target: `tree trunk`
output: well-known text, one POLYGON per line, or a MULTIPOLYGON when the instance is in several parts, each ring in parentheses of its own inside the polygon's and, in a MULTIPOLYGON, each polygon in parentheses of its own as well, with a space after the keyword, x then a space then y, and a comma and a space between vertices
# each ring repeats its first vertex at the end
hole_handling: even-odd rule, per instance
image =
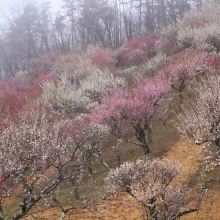
POLYGON ((62 211, 60 218, 60 220, 64 220, 66 215, 66 214, 67 213, 62 211))
POLYGON ((152 143, 152 131, 151 127, 148 126, 147 128, 148 136, 148 144, 151 143, 152 143))
POLYGON ((91 158, 91 156, 90 156, 87 161, 88 163, 87 168, 90 174, 92 175, 93 173, 93 168, 91 158))
POLYGON ((79 179, 76 180, 74 179, 71 180, 72 186, 73 186, 74 196, 75 199, 78 200, 80 199, 80 195, 79 186, 81 182, 82 178, 82 175, 84 174, 80 173, 80 175, 79 179))
POLYGON ((0 220, 4 220, 5 219, 2 212, 1 214, 0 212, 0 220))
POLYGON ((79 188, 80 187, 76 186, 74 188, 74 195, 75 199, 79 200, 80 198, 79 188))
POLYGON ((144 130, 141 129, 138 133, 139 137, 138 138, 141 143, 141 146, 143 150, 145 155, 151 152, 150 151, 148 144, 147 144, 145 135, 144 130))
POLYGON ((117 167, 120 167, 121 163, 121 156, 119 154, 117 157, 117 167))
POLYGON ((102 158, 103 157, 101 157, 97 154, 93 153, 92 156, 93 156, 100 161, 105 168, 109 171, 111 169, 108 165, 102 158))
POLYGON ((179 93, 179 110, 183 109, 182 108, 183 101, 184 99, 182 91, 180 92, 179 93))
POLYGON ((219 138, 215 140, 215 144, 216 144, 218 150, 220 150, 220 138, 219 138))
POLYGON ((5 219, 4 215, 1 201, 0 202, 0 220, 4 220, 5 219))

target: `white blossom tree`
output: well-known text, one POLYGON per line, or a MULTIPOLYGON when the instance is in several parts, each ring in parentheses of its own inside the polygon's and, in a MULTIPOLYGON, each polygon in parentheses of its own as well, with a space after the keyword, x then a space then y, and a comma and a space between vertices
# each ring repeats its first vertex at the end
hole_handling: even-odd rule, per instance
POLYGON ((66 113, 77 113, 81 112, 86 109, 86 107, 89 103, 89 98, 85 96, 82 89, 78 88, 70 82, 64 74, 63 74, 60 79, 56 83, 51 81, 47 81, 42 84, 41 86, 42 90, 42 94, 40 100, 40 102, 54 111, 54 112, 59 113, 65 114, 66 113))
POLYGON ((126 162, 120 166, 120 167, 110 171, 106 179, 107 190, 114 194, 118 194, 120 192, 126 192, 130 194, 137 202, 141 204, 145 211, 145 215, 150 215, 152 219, 157 220, 172 220, 177 219, 182 216, 192 212, 196 211, 199 203, 197 201, 194 208, 186 208, 187 203, 192 199, 192 192, 183 184, 183 180, 181 178, 181 171, 180 166, 169 160, 165 160, 155 159, 151 161, 148 159, 146 160, 138 160, 135 162, 126 162))
POLYGON ((61 56, 57 63, 53 68, 53 72, 57 77, 57 82, 48 81, 44 82, 41 86, 42 90, 41 103, 49 107, 57 113, 80 113, 85 112, 89 110, 93 107, 97 105, 101 98, 102 93, 111 89, 124 86, 127 82, 121 77, 117 76, 112 73, 107 69, 101 70, 99 68, 92 64, 91 60, 85 55, 75 54, 71 54, 67 55, 61 56))
POLYGON ((211 143, 215 143, 219 151, 220 149, 220 76, 217 72, 217 74, 211 75, 204 77, 201 81, 195 88, 195 101, 193 100, 189 103, 184 105, 183 112, 178 115, 178 121, 177 127, 180 133, 184 136, 192 140, 197 144, 201 144, 205 142, 211 143))
POLYGON ((206 43, 213 47, 219 52, 220 44, 220 33, 218 28, 219 24, 219 16, 220 6, 219 1, 210 1, 210 3, 206 5, 199 9, 195 9, 186 13, 185 14, 177 26, 177 36, 178 44, 185 47, 193 46, 199 48, 202 44, 206 43))
POLYGON ((81 179, 81 174, 84 170, 86 161, 94 151, 101 148, 102 142, 108 134, 108 128, 102 125, 98 125, 91 122, 85 117, 78 117, 74 119, 62 118, 59 119, 52 114, 48 114, 44 108, 36 108, 31 110, 27 110, 19 114, 17 118, 13 120, 9 118, 1 122, 2 126, 0 137, 0 161, 1 159, 0 176, 4 179, 4 183, 7 189, 2 200, 7 200, 7 196, 14 196, 20 200, 13 214, 7 216, 4 211, 10 209, 10 206, 4 206, 4 202, 1 202, 0 213, 0 220, 8 219, 13 220, 19 219, 24 216, 42 199, 50 195, 58 186, 66 181, 74 180, 76 182, 81 179))

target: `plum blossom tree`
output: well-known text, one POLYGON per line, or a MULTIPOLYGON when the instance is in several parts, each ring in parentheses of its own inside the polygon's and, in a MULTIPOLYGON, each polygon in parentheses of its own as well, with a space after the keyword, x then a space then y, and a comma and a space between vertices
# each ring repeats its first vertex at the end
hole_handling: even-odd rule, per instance
POLYGON ((152 219, 159 220, 173 220, 177 219, 182 216, 192 212, 196 211, 199 203, 196 204, 195 208, 191 208, 187 209, 186 204, 193 198, 192 193, 183 183, 180 166, 173 162, 169 160, 165 160, 155 159, 151 161, 148 159, 144 160, 138 160, 134 162, 126 162, 119 167, 110 171, 105 181, 107 190, 115 195, 121 192, 126 192, 130 194, 137 202, 141 204, 145 211, 147 216, 150 215, 152 219))
POLYGON ((32 59, 31 63, 30 72, 29 74, 33 76, 37 77, 41 75, 45 75, 50 73, 52 69, 55 64, 57 59, 59 58, 58 54, 52 54, 48 55, 41 55, 40 57, 33 59, 32 59))
POLYGON ((195 101, 188 103, 183 106, 183 112, 178 115, 178 122, 177 127, 180 133, 184 136, 192 140, 197 144, 201 144, 205 142, 211 143, 215 143, 219 152, 220 148, 220 74, 215 74, 206 77, 202 79, 200 83, 195 88, 195 101))
POLYGON ((90 110, 92 104, 96 103, 100 101, 101 95, 104 91, 125 85, 125 80, 118 76, 113 75, 108 69, 102 70, 92 64, 92 61, 87 57, 82 55, 72 54, 61 56, 59 62, 55 65, 53 70, 55 75, 57 76, 57 81, 48 81, 42 84, 42 95, 41 100, 43 104, 51 108, 56 112, 65 113, 75 113, 84 112, 90 110))
MULTIPOLYGON (((206 178, 209 172, 213 170, 213 169, 219 173, 216 176, 216 183, 214 188, 213 193, 212 199, 210 203, 210 210, 214 200, 214 196, 217 188, 219 184, 220 176, 219 166, 220 164, 220 99, 220 77, 219 73, 214 74, 206 76, 199 82, 195 88, 195 95, 194 100, 189 103, 183 104, 183 110, 178 116, 177 130, 185 137, 192 140, 197 144, 202 146, 202 148, 205 153, 203 160, 203 173, 200 177, 206 178)), ((207 181, 205 178, 205 184, 201 187, 207 187, 207 181)))
POLYGON ((167 101, 167 96, 165 96, 168 92, 170 88, 168 82, 159 80, 149 79, 145 79, 141 77, 136 78, 136 83, 131 87, 127 86, 112 91, 104 95, 101 102, 101 105, 96 109, 94 118, 100 122, 106 123, 111 127, 112 133, 116 134, 120 137, 122 134, 122 128, 126 127, 133 132, 140 143, 134 143, 137 145, 141 146, 144 151, 144 154, 150 153, 149 144, 152 140, 152 129, 151 127, 152 119, 158 112, 160 116, 164 116, 162 109, 164 105, 167 101), (146 130, 148 134, 148 138, 146 138, 145 132, 146 130), (126 126, 123 124, 126 123, 126 126))
POLYGON ((11 86, 6 82, 2 82, 4 81, 0 82, 0 101, 1 99, 0 106, 1 112, 3 112, 7 114, 12 114, 10 115, 16 114, 19 110, 23 109, 22 108, 26 103, 26 98, 23 92, 19 91, 15 88, 11 86))
POLYGON ((195 9, 186 13, 181 20, 177 26, 177 36, 178 44, 179 44, 184 47, 188 47, 191 46, 199 48, 202 44, 209 44, 210 47, 214 46, 214 47, 219 53, 220 45, 220 33, 218 28, 219 24, 219 20, 217 19, 219 15, 220 5, 218 1, 208 1, 210 2, 203 7, 195 9))
POLYGON ((62 77, 62 75, 65 75, 67 78, 71 83, 71 84, 75 84, 75 86, 79 86, 79 84, 80 80, 89 74, 92 70, 93 66, 91 61, 88 56, 87 58, 82 52, 78 51, 76 51, 66 54, 63 55, 58 58, 51 71, 51 72, 57 76, 57 78, 62 77))
POLYGON ((39 99, 41 103, 47 106, 57 113, 65 113, 72 114, 86 112, 98 104, 96 103, 101 101, 101 94, 105 91, 119 87, 124 86, 126 83, 124 79, 120 77, 116 77, 107 70, 104 72, 97 68, 94 68, 92 72, 88 75, 86 79, 80 81, 80 86, 77 87, 73 84, 71 84, 71 81, 63 74, 57 82, 50 81, 46 81, 41 85, 42 93, 41 98, 39 99))
POLYGON ((32 83, 31 83, 27 86, 25 90, 25 94, 28 100, 33 99, 31 100, 38 98, 42 93, 41 85, 47 81, 54 82, 56 81, 56 79, 54 75, 52 74, 42 74, 40 75, 33 80, 32 83))
POLYGON ((133 39, 126 42, 123 46, 122 52, 121 50, 118 55, 118 60, 120 64, 120 65, 124 65, 128 66, 133 65, 138 65, 138 64, 146 62, 149 58, 152 58, 155 54, 155 48, 157 41, 158 43, 159 38, 156 34, 152 34, 145 38, 141 38, 133 40, 133 39))
POLYGON ((100 103, 102 95, 104 92, 108 92, 109 90, 116 89, 119 87, 123 87, 127 84, 126 79, 122 78, 119 74, 117 75, 110 72, 106 69, 105 71, 97 70, 99 69, 94 69, 94 71, 90 73, 85 80, 82 81, 82 84, 81 88, 86 96, 89 97, 91 103, 92 102, 96 102, 100 103))
MULTIPOLYGON (((5 210, 11 207, 5 207, 2 202, 0 208, 1 212, 0 219, 3 220, 7 219, 14 220, 19 219, 24 216, 42 199, 48 196, 61 184, 67 181, 80 179, 87 160, 94 151, 101 148, 102 142, 108 134, 108 129, 106 126, 93 123, 88 120, 84 117, 78 117, 74 119, 62 118, 57 118, 43 108, 35 108, 21 112, 16 119, 7 118, 4 122, 7 126, 3 130, 0 136, 0 157, 1 163, 0 172, 0 176, 5 178, 4 181, 7 187, 7 195, 15 196, 20 199, 17 209, 9 216, 5 215, 5 210)), ((7 196, 1 198, 7 201, 7 196)))
POLYGON ((64 114, 69 113, 78 113, 83 111, 83 107, 85 111, 85 109, 89 102, 89 98, 85 96, 85 95, 82 90, 78 88, 74 85, 68 80, 66 75, 63 74, 57 82, 49 81, 47 81, 41 85, 42 93, 40 100, 40 101, 43 105, 47 106, 55 112, 64 114))
POLYGON ((146 72, 151 75, 154 75, 154 72, 158 69, 162 67, 162 66, 166 64, 166 62, 170 59, 166 56, 167 55, 160 52, 158 53, 152 58, 147 62, 144 64, 144 68, 145 72, 146 72))
POLYGON ((208 71, 212 70, 215 66, 215 59, 216 59, 214 55, 211 55, 205 52, 197 51, 196 52, 192 51, 187 51, 189 52, 184 53, 177 61, 169 65, 162 70, 160 72, 160 76, 169 79, 169 81, 173 89, 178 92, 179 100, 179 109, 183 103, 183 92, 185 88, 192 80, 194 78, 200 74, 203 74, 208 71))
POLYGON ((0 106, 1 112, 4 112, 4 114, 16 115, 25 105, 30 99, 33 99, 41 95, 42 90, 41 92, 40 86, 43 82, 48 81, 55 81, 54 75, 50 74, 44 74, 40 75, 37 77, 32 79, 32 82, 29 78, 27 74, 23 75, 17 75, 14 77, 12 77, 5 81, 1 81, 0 84, 0 101, 1 99, 0 106))
POLYGON ((92 62, 92 64, 96 65, 98 67, 103 70, 107 68, 111 71, 114 71, 116 67, 116 62, 114 58, 110 55, 108 50, 106 49, 101 49, 97 51, 90 55, 90 58, 92 62))

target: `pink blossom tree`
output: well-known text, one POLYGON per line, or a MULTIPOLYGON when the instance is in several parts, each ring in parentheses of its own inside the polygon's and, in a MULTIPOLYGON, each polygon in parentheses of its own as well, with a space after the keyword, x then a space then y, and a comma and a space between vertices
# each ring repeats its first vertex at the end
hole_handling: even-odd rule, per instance
POLYGON ((178 93, 179 99, 179 109, 183 103, 184 98, 183 96, 183 92, 186 87, 196 76, 201 75, 211 70, 215 67, 215 56, 209 54, 204 52, 198 51, 195 52, 189 51, 185 53, 180 57, 180 58, 166 67, 162 70, 160 72, 160 77, 168 79, 173 89, 178 93))
MULTIPOLYGON (((7 194, 21 199, 17 208, 10 216, 5 215, 5 210, 11 207, 5 207, 2 202, 0 209, 2 210, 1 220, 9 219, 14 220, 19 219, 24 216, 42 199, 48 196, 61 184, 73 180, 77 182, 81 180, 81 174, 84 170, 86 161, 94 151, 101 148, 102 140, 105 140, 109 130, 106 126, 93 123, 82 117, 73 119, 63 118, 58 119, 50 113, 49 115, 44 108, 36 108, 31 110, 27 110, 20 113, 17 118, 13 120, 9 118, 4 121, 4 124, 7 124, 0 136, 0 157, 1 163, 0 172, 1 176, 5 178, 4 182, 7 186, 7 194)), ((7 200, 4 196, 2 199, 7 200)))
POLYGON ((149 144, 152 140, 152 126, 151 128, 152 119, 158 112, 160 116, 164 116, 163 111, 163 107, 167 100, 166 94, 168 93, 170 87, 168 83, 165 81, 150 79, 145 79, 141 77, 136 79, 136 83, 133 87, 125 86, 124 88, 120 88, 110 92, 104 95, 100 106, 96 109, 95 114, 95 119, 102 123, 106 123, 112 128, 112 133, 116 134, 118 132, 119 136, 122 135, 122 130, 125 126, 133 132, 140 143, 135 143, 143 148, 145 154, 150 153, 149 144), (148 136, 146 139, 145 130, 148 136))
POLYGON ((189 213, 194 212, 198 209, 200 199, 198 199, 196 203, 194 208, 186 208, 186 204, 193 199, 192 192, 183 183, 183 181, 180 166, 173 162, 169 160, 165 160, 155 159, 151 161, 148 159, 144 160, 138 160, 134 162, 126 162, 119 167, 120 168, 113 169, 109 172, 107 178, 105 179, 106 185, 107 190, 114 195, 116 195, 121 192, 126 192, 132 196, 143 208, 147 216, 151 216, 152 219, 158 220, 162 219, 167 220, 174 220, 180 217, 189 213))

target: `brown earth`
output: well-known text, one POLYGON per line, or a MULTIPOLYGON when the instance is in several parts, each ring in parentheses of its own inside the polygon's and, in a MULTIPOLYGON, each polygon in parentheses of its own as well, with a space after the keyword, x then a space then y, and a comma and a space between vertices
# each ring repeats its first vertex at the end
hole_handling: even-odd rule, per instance
MULTIPOLYGON (((137 220, 142 219, 142 211, 140 206, 126 194, 122 194, 121 196, 116 198, 112 198, 104 204, 96 207, 92 210, 75 210, 68 212, 65 219, 68 220, 76 219, 79 220, 137 220)), ((170 159, 179 161, 182 166, 184 170, 184 174, 188 176, 192 175, 195 171, 199 165, 201 160, 201 152, 199 146, 195 145, 184 140, 180 140, 170 148, 165 157, 170 159)), ((182 220, 216 220, 220 219, 220 207, 218 203, 220 199, 220 191, 218 188, 213 198, 213 190, 208 191, 205 195, 199 210, 197 213, 192 213, 185 216, 181 217, 182 220), (210 206, 212 199, 214 199, 211 209, 210 210, 210 206)), ((57 208, 50 208, 43 212, 35 213, 22 219, 29 220, 37 219, 42 220, 54 220, 59 219, 61 211, 57 208)))

